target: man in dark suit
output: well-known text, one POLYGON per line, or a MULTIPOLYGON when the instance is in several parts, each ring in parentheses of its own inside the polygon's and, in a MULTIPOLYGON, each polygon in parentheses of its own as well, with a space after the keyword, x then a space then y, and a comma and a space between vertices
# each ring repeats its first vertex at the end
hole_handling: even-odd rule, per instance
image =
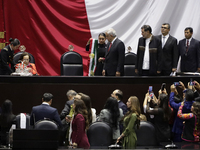
POLYGON ((143 37, 139 38, 137 53, 137 56, 135 69, 135 73, 144 76, 151 76, 160 75, 162 68, 162 51, 161 42, 158 37, 153 36, 151 32, 153 31, 149 25, 143 25, 141 28, 141 32, 143 37))
POLYGON ((106 37, 108 41, 107 49, 106 52, 104 61, 104 65, 102 73, 103 76, 123 76, 124 72, 124 68, 125 52, 125 47, 123 42, 116 37, 116 31, 112 28, 106 31, 106 37))
MULTIPOLYGON (((126 114, 128 110, 126 104, 124 104, 122 100, 123 96, 123 92, 121 90, 117 89, 116 90, 115 89, 111 95, 113 97, 116 99, 117 99, 119 108, 121 108, 123 112, 124 116, 126 114)), ((122 121, 119 125, 120 131, 120 135, 123 131, 123 126, 122 121)))
POLYGON ((190 27, 186 27, 188 28, 185 28, 185 38, 179 41, 178 47, 180 56, 181 56, 181 72, 200 72, 200 45, 199 41, 195 39, 192 37, 193 31, 194 30, 190 27))
POLYGON ((32 109, 30 120, 30 125, 34 125, 35 123, 36 122, 40 120, 49 119, 55 121, 59 126, 60 127, 62 126, 61 122, 60 117, 56 108, 51 107, 53 95, 50 93, 44 93, 43 96, 42 100, 42 104, 37 106, 34 106, 32 109))
POLYGON ((177 44, 177 39, 172 36, 169 34, 170 28, 170 24, 168 23, 163 23, 161 27, 161 32, 162 34, 158 36, 162 43, 162 52, 163 56, 162 59, 163 61, 161 75, 166 76, 168 76, 172 73, 170 72, 175 72, 177 70, 178 56, 179 54, 177 44))
POLYGON ((127 108, 126 104, 124 104, 122 100, 123 96, 123 92, 121 90, 117 89, 116 90, 115 89, 111 95, 113 97, 117 99, 118 100, 118 104, 119 108, 121 108, 123 111, 124 116, 127 112, 127 108))
POLYGON ((78 94, 73 90, 68 90, 68 93, 67 91, 66 95, 68 99, 68 101, 66 101, 65 106, 60 115, 61 120, 65 118, 67 114, 68 115, 69 114, 71 107, 71 106, 74 102, 74 97, 78 94))

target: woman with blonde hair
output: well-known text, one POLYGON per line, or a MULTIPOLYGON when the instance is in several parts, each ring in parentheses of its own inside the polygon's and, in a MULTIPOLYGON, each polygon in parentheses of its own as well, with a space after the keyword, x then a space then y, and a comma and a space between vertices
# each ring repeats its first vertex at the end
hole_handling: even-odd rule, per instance
POLYGON ((135 127, 136 125, 138 129, 140 125, 140 116, 141 112, 139 99, 135 96, 131 96, 128 100, 126 104, 127 104, 127 108, 130 110, 125 114, 123 121, 124 125, 124 131, 121 135, 117 140, 117 144, 123 137, 123 148, 128 149, 132 149, 136 148, 137 137, 135 131, 135 127))

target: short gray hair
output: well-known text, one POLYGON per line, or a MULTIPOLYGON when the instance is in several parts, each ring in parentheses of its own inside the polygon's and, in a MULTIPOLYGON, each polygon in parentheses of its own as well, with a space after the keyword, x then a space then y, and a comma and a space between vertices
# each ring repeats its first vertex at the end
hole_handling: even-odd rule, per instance
POLYGON ((112 28, 111 28, 107 30, 106 33, 114 37, 118 36, 117 35, 116 31, 112 28))
POLYGON ((77 95, 77 92, 73 90, 68 90, 66 94, 68 96, 73 96, 77 95))

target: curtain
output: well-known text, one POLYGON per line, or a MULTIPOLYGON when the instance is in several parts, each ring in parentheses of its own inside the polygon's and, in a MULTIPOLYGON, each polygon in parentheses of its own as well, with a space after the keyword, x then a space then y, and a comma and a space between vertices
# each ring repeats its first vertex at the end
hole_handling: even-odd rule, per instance
POLYGON ((60 58, 62 54, 68 51, 67 49, 69 45, 73 45, 76 52, 80 53, 83 58, 84 72, 85 77, 88 73, 88 64, 89 54, 85 50, 85 45, 90 37, 97 39, 100 32, 104 32, 111 27, 116 30, 118 38, 124 41, 126 47, 131 46, 132 48, 132 52, 136 53, 137 45, 139 37, 141 37, 141 26, 148 23, 152 28, 152 33, 156 35, 160 34, 160 26, 166 22, 171 24, 170 34, 180 40, 184 37, 184 29, 189 26, 194 28, 193 38, 200 40, 200 36, 199 32, 200 26, 200 0, 116 0, 39 0, 0 0, 1 4, 3 4, 4 12, 3 11, 6 34, 6 41, 8 41, 10 37, 19 39, 22 45, 25 45, 27 49, 26 51, 30 53, 35 57, 37 70, 42 75, 49 75, 53 76, 60 75, 60 58))
POLYGON ((60 75, 60 61, 61 55, 68 51, 68 45, 74 45, 74 51, 78 52, 83 57, 84 71, 84 75, 86 75, 88 71, 88 52, 85 51, 85 47, 87 40, 91 37, 85 6, 84 0, 23 0, 4 0, 5 22, 6 31, 7 35, 6 40, 8 41, 10 37, 20 39, 21 45, 25 45, 26 51, 30 53, 34 56, 38 72, 42 75, 51 75, 53 76, 60 75))

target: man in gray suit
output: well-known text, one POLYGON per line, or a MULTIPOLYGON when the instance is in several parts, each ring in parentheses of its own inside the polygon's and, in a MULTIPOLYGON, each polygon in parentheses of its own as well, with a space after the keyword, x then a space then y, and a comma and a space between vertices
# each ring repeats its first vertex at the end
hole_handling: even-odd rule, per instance
POLYGON ((161 27, 161 32, 162 34, 158 36, 162 43, 162 55, 163 53, 162 59, 163 63, 162 66, 161 75, 166 76, 168 76, 172 73, 170 72, 175 72, 177 70, 178 56, 179 55, 177 43, 177 39, 172 36, 169 34, 170 28, 170 24, 168 23, 163 23, 161 27))
POLYGON ((107 49, 106 52, 104 61, 104 65, 102 73, 103 76, 123 76, 124 72, 124 68, 125 54, 125 46, 123 42, 117 38, 116 31, 114 29, 110 28, 110 29, 106 31, 106 37, 108 41, 107 49))
POLYGON ((74 96, 78 95, 77 94, 76 91, 72 90, 68 90, 68 93, 67 91, 66 95, 68 99, 68 101, 66 101, 65 106, 60 115, 61 120, 65 118, 67 114, 68 115, 69 114, 71 107, 71 106, 74 102, 74 96))

